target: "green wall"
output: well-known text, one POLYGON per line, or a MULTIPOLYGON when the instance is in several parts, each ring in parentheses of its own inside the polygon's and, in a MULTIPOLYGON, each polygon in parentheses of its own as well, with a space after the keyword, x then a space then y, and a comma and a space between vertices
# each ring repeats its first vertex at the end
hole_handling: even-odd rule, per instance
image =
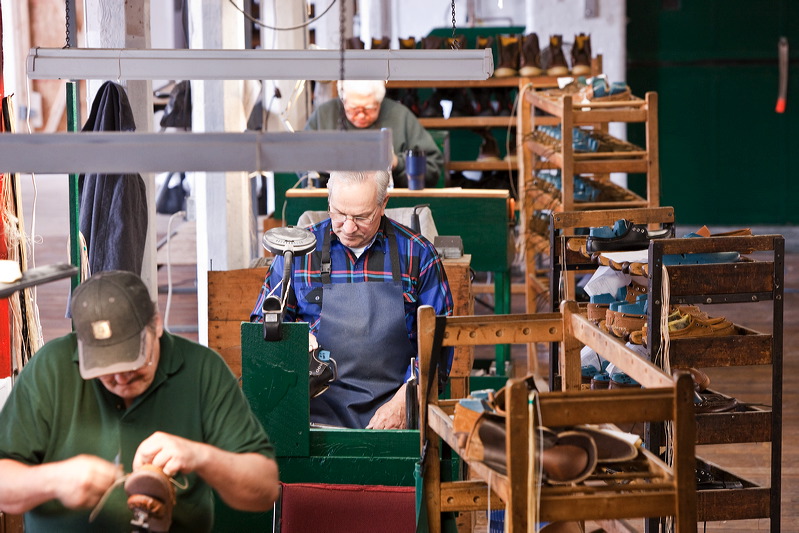
MULTIPOLYGON (((799 170, 790 163, 789 156, 799 152, 799 2, 788 0, 759 0, 755 2, 736 0, 635 0, 627 3, 628 21, 627 32, 628 82, 637 96, 651 90, 659 93, 661 184, 661 204, 675 206, 677 222, 689 224, 745 225, 799 223, 797 204, 799 170), (787 111, 783 115, 774 112, 778 86, 777 41, 784 35, 792 43, 787 111)), ((643 143, 642 135, 632 129, 629 134, 632 142, 643 143)), ((633 178, 631 187, 636 188, 639 180, 633 178)))

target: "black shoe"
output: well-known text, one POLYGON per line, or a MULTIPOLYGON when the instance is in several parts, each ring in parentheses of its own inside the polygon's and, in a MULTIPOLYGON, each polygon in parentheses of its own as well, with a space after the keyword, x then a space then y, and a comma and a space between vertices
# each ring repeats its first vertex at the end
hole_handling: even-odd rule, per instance
POLYGON ((671 224, 660 230, 649 231, 646 224, 634 224, 624 219, 616 221, 613 229, 607 228, 592 228, 587 240, 586 249, 589 253, 641 250, 648 248, 650 239, 674 237, 674 229, 671 224))

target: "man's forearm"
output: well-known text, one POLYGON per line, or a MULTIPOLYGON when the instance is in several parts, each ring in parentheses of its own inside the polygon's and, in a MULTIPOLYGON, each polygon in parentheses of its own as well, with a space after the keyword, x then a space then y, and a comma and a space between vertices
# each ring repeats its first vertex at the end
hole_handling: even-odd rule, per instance
POLYGON ((235 454, 206 444, 206 457, 198 467, 196 471, 219 495, 228 505, 236 509, 247 511, 263 511, 271 509, 278 495, 278 468, 275 461, 257 453, 235 454))
POLYGON ((31 466, 9 459, 1 459, 0 464, 0 510, 12 514, 21 514, 55 497, 49 488, 52 484, 48 473, 51 465, 31 466))

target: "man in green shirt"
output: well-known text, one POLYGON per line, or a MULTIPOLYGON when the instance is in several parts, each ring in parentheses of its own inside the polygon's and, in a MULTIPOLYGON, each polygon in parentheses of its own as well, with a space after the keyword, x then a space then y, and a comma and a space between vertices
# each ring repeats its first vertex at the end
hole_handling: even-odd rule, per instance
POLYGON ((406 172, 406 152, 417 147, 425 154, 425 187, 436 187, 444 164, 444 157, 430 134, 407 107, 398 102, 385 98, 386 91, 385 82, 378 80, 346 80, 338 82, 339 99, 327 101, 317 107, 306 123, 305 130, 336 130, 341 128, 363 130, 389 128, 392 132, 393 154, 392 169, 393 187, 408 188, 408 178, 406 172))
POLYGON ((122 475, 148 464, 160 467, 167 476, 173 476, 177 486, 171 531, 210 531, 213 524, 213 491, 232 508, 249 511, 270 510, 278 493, 278 471, 272 446, 223 360, 212 350, 164 331, 162 319, 141 278, 127 271, 100 272, 80 285, 72 295, 71 310, 76 332, 46 343, 23 369, 0 416, 0 510, 13 514, 25 513, 26 531, 130 531, 132 514, 127 505, 127 496, 121 486, 112 488, 122 475), (91 523, 88 515, 108 490, 109 496, 91 523))

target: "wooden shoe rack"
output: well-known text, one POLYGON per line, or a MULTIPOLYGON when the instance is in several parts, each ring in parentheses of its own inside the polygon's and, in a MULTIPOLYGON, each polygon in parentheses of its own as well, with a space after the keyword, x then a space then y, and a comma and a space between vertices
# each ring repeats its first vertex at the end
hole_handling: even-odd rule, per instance
POLYGON ((635 517, 674 516, 677 531, 696 531, 696 515, 694 481, 694 444, 695 434, 691 377, 684 373, 673 379, 607 334, 596 330, 577 309, 577 304, 569 303, 558 313, 448 317, 436 317, 431 307, 423 306, 419 311, 420 367, 420 442, 425 493, 423 499, 428 518, 428 532, 441 532, 440 512, 485 510, 489 507, 505 509, 505 530, 511 533, 533 531, 538 521, 609 521, 635 517), (601 350, 620 366, 630 369, 630 375, 647 385, 647 389, 547 392, 530 395, 524 380, 511 379, 505 387, 507 475, 501 474, 480 461, 466 459, 472 478, 442 483, 439 440, 463 457, 468 457, 467 450, 459 446, 453 427, 454 400, 439 400, 435 393, 427 394, 437 320, 441 322, 442 346, 487 345, 503 343, 564 342, 566 353, 579 357, 579 344, 584 343, 601 350), (536 463, 536 439, 530 437, 532 428, 608 423, 620 424, 644 420, 651 421, 673 420, 674 426, 674 467, 668 467, 658 458, 643 449, 635 463, 643 468, 622 469, 614 473, 596 471, 585 483, 567 486, 550 486, 541 484, 536 463))
MULTIPOLYGON (((697 414, 697 445, 763 442, 771 442, 770 486, 762 487, 718 468, 714 471, 718 479, 741 481, 743 489, 700 490, 697 496, 699 521, 722 521, 763 518, 770 518, 770 532, 781 532, 781 488, 783 333, 784 238, 779 235, 652 240, 649 250, 650 307, 647 344, 652 354, 665 353, 665 344, 661 338, 660 320, 663 308, 669 304, 706 304, 771 302, 772 332, 761 333, 736 324, 738 335, 676 339, 668 342, 668 357, 671 367, 694 367, 701 368, 754 365, 771 365, 771 408, 747 407, 729 413, 697 414), (752 252, 737 263, 685 265, 663 267, 663 256, 670 254, 714 253, 730 251, 752 252)), ((649 437, 653 447, 663 440, 658 431, 649 437)))
POLYGON ((547 237, 538 232, 533 222, 538 212, 647 207, 657 207, 660 201, 658 137, 658 116, 657 93, 647 92, 644 98, 632 97, 626 100, 584 103, 577 101, 577 95, 554 90, 524 92, 518 115, 517 135, 519 167, 518 179, 521 231, 526 244, 524 252, 526 308, 529 313, 535 310, 537 296, 545 289, 541 280, 536 277, 536 262, 540 248, 532 244, 547 237), (573 128, 607 134, 611 123, 642 123, 645 129, 645 146, 637 151, 578 153, 573 149, 573 128), (575 201, 573 180, 569 178, 576 175, 590 177, 597 187, 607 190, 609 201, 579 203, 575 201), (644 174, 646 178, 646 196, 642 197, 609 181, 611 172, 644 174), (536 170, 545 168, 557 168, 561 174, 561 190, 556 202, 551 201, 542 180, 536 177, 536 170), (535 130, 539 125, 550 124, 553 119, 560 126, 561 136, 558 150, 543 142, 535 130), (546 113, 542 118, 536 111, 546 113))
MULTIPOLYGON (((718 480, 739 482, 744 488, 697 490, 697 517, 699 522, 770 518, 770 532, 780 532, 781 494, 782 393, 784 238, 778 235, 663 239, 650 241, 647 263, 629 267, 648 277, 649 309, 647 317, 647 345, 650 354, 662 354, 666 348, 661 336, 661 315, 669 304, 704 304, 770 302, 772 327, 770 333, 761 333, 736 324, 736 335, 674 339, 668 342, 668 366, 705 368, 752 365, 771 365, 771 407, 745 406, 730 412, 697 414, 697 445, 771 442, 770 486, 759 486, 720 467, 699 461, 698 465, 710 470, 718 480), (713 253, 735 251, 747 253, 740 262, 670 266, 663 269, 663 255, 672 254, 713 253)), ((550 273, 552 286, 557 287, 564 272, 596 269, 596 263, 576 250, 585 237, 560 235, 560 231, 569 228, 611 225, 616 219, 625 218, 638 223, 669 222, 674 220, 673 208, 643 209, 554 213, 552 217, 551 232, 553 259, 550 273)), ((580 354, 570 361, 568 353, 559 358, 557 350, 553 350, 551 380, 566 390, 575 390, 580 388, 580 354)), ((667 443, 660 425, 650 425, 646 437, 649 449, 659 449, 667 443)), ((659 523, 650 520, 647 530, 656 531, 659 523)), ((666 366, 662 355, 653 358, 660 367, 666 366)), ((557 306, 557 293, 551 301, 557 306)), ((603 333, 594 325, 595 334, 603 333)))
MULTIPOLYGON (((552 311, 558 309, 562 300, 576 300, 573 284, 565 283, 566 275, 575 272, 590 272, 596 270, 598 264, 579 251, 584 242, 586 237, 571 235, 576 228, 584 228, 604 226, 613 226, 616 220, 625 219, 637 224, 659 225, 675 223, 674 207, 654 207, 648 208, 616 209, 581 211, 567 211, 552 213, 550 224, 550 248, 552 252, 550 260, 549 280, 550 286, 558 289, 550 291, 550 303, 552 311)), ((580 364, 564 370, 560 363, 558 355, 560 346, 552 344, 550 352, 550 386, 554 389, 561 388, 561 380, 567 371, 572 373, 567 381, 566 388, 579 388, 580 378, 580 364)))

